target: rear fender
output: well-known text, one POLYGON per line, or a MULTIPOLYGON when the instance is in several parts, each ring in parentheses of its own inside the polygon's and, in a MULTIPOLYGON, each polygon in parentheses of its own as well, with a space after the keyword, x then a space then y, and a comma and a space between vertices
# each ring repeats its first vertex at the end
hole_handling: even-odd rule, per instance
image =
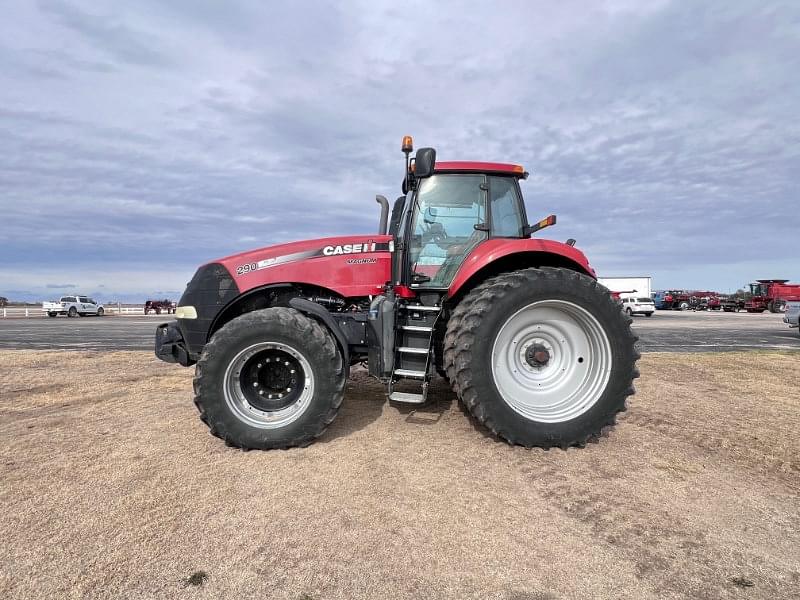
POLYGON ((477 246, 468 256, 448 289, 448 297, 453 298, 464 294, 484 280, 500 273, 532 267, 551 266, 571 269, 596 279, 596 274, 583 253, 572 246, 556 241, 540 239, 497 239, 489 239, 477 246))

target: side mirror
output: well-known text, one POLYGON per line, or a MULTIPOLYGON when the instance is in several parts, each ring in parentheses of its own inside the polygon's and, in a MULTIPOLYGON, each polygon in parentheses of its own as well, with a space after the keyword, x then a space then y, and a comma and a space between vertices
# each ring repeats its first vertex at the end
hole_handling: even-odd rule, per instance
POLYGON ((414 175, 418 178, 424 178, 433 175, 435 166, 436 156, 436 150, 433 148, 421 148, 416 152, 415 159, 415 163, 414 175))

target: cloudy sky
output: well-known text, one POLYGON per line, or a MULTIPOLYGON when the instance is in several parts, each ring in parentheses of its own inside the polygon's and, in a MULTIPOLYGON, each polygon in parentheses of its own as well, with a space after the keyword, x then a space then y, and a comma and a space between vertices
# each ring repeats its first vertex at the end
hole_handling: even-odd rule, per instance
POLYGON ((402 175, 401 135, 413 134, 417 145, 435 145, 440 159, 472 159, 520 162, 532 173, 523 186, 531 219, 557 212, 560 224, 546 233, 557 240, 575 237, 601 275, 653 275, 654 286, 731 290, 756 277, 800 278, 800 4, 796 1, 647 1, 631 0, 445 4, 434 2, 280 2, 195 0, 121 2, 42 0, 4 3, 0 43, 0 295, 38 299, 77 289, 104 297, 136 300, 158 293, 178 294, 198 264, 241 250, 288 240, 376 230, 379 209, 373 195, 397 196, 402 175))

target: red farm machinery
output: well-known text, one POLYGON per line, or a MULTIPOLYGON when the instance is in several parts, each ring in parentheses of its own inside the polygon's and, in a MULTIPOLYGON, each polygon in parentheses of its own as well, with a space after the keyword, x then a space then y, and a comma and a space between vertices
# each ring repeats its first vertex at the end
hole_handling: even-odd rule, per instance
POLYGON ((744 308, 747 312, 756 313, 762 313, 767 310, 773 313, 776 313, 785 311, 786 302, 800 300, 800 284, 791 284, 785 279, 762 279, 750 284, 749 285, 751 297, 745 302, 744 308))
POLYGON ((529 224, 520 185, 528 174, 520 165, 484 162, 437 162, 434 148, 422 148, 411 158, 412 140, 404 137, 405 168, 402 192, 390 212, 388 200, 378 195, 381 214, 377 233, 339 236, 268 246, 215 260, 198 268, 178 304, 175 319, 156 328, 155 352, 163 361, 195 366, 194 401, 210 432, 236 447, 265 449, 307 445, 320 435, 337 415, 351 367, 361 365, 384 384, 390 403, 424 404, 431 380, 437 373, 446 380, 475 419, 505 441, 525 446, 556 447, 583 446, 612 424, 632 393, 638 355, 629 322, 573 240, 563 243, 534 236, 557 221, 554 216, 529 224))

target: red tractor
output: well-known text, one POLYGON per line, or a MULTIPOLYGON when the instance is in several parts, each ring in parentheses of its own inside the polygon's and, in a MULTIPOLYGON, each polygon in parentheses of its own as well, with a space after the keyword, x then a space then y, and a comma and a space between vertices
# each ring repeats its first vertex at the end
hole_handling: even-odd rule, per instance
POLYGON ((175 302, 169 299, 163 299, 159 300, 146 300, 144 307, 144 315, 148 315, 151 311, 158 315, 164 312, 168 314, 174 314, 177 306, 175 302))
POLYGON ((175 320, 157 327, 155 349, 158 358, 186 366, 195 364, 194 401, 210 432, 236 447, 262 449, 305 446, 319 436, 338 414, 351 366, 366 363, 369 373, 384 383, 391 402, 424 404, 432 376, 437 372, 446 379, 475 418, 503 440, 525 446, 557 447, 582 446, 614 422, 633 389, 638 354, 630 322, 571 239, 566 244, 530 236, 555 222, 555 216, 528 225, 519 182, 528 176, 519 165, 483 162, 437 162, 434 148, 421 148, 411 160, 412 138, 403 138, 406 168, 402 194, 391 211, 385 197, 376 197, 382 208, 378 233, 342 236, 274 245, 220 259, 199 267, 179 302, 175 320))
POLYGON ((786 301, 800 300, 800 284, 787 284, 788 280, 784 279, 765 279, 749 284, 751 295, 750 299, 746 301, 745 308, 747 312, 756 313, 762 313, 766 310, 776 313, 785 311, 786 301))

